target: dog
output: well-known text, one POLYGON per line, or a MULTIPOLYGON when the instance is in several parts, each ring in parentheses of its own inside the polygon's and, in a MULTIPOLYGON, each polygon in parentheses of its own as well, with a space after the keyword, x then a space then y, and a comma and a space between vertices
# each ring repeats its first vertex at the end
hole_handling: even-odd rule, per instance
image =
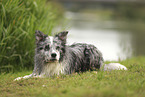
MULTIPOLYGON (((14 80, 18 80, 23 79, 34 77, 38 77, 42 78, 46 77, 50 77, 54 75, 67 74, 71 74, 75 72, 84 72, 89 70, 91 71, 99 69, 102 67, 104 68, 104 71, 107 70, 108 66, 107 68, 108 65, 103 66, 104 59, 103 58, 102 54, 94 45, 82 43, 75 43, 71 45, 66 45, 66 42, 68 31, 63 31, 55 35, 54 37, 46 35, 40 31, 37 30, 35 34, 36 42, 36 47, 35 51, 34 64, 35 62, 33 73, 29 75, 27 75, 23 77, 19 77, 14 80)), ((114 67, 110 67, 109 70, 113 69, 114 70, 114 67)), ((119 69, 117 68, 115 68, 115 69, 119 69)), ((114 66, 116 65, 112 65, 114 66)))

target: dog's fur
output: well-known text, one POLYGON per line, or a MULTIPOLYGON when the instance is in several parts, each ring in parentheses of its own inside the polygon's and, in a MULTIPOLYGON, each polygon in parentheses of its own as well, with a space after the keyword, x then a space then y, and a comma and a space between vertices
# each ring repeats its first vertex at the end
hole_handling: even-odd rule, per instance
POLYGON ((33 73, 30 75, 25 76, 16 78, 15 80, 18 80, 22 78, 39 77, 47 77, 55 75, 66 74, 70 74, 74 72, 83 72, 89 70, 93 70, 100 69, 103 63, 103 58, 101 53, 94 45, 77 43, 75 44, 69 45, 71 46, 66 45, 66 42, 68 31, 64 31, 57 34, 53 37, 52 36, 48 36, 44 34, 40 31, 36 31, 35 35, 36 39, 35 59, 35 64, 33 73))

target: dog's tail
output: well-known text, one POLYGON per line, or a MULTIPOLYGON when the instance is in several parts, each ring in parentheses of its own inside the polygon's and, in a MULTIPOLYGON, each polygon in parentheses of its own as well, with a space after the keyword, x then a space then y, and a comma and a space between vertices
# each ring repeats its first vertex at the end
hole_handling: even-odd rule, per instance
POLYGON ((110 63, 108 64, 104 64, 101 68, 102 71, 106 71, 119 70, 128 70, 126 69, 128 68, 123 65, 119 63, 110 63))

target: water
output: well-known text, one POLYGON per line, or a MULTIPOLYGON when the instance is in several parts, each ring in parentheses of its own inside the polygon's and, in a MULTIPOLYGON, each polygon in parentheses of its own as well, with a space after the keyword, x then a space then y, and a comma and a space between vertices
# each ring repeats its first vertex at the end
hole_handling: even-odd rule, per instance
POLYGON ((114 21, 103 21, 97 20, 93 18, 93 14, 84 13, 80 14, 82 13, 68 12, 66 12, 65 15, 66 18, 69 19, 69 23, 67 31, 68 29, 69 33, 68 40, 68 44, 77 43, 86 43, 95 45, 102 53, 105 61, 108 60, 113 60, 117 61, 118 60, 122 60, 127 58, 131 56, 132 49, 130 43, 131 45, 130 39, 131 41, 131 35, 127 32, 123 34, 119 31, 111 28, 116 28, 114 21), (124 47, 124 45, 127 49, 131 49, 128 51, 124 51, 122 47, 124 47), (122 40, 122 39, 126 41, 124 43, 122 40))
MULTIPOLYGON (((66 10, 64 15, 68 22, 68 23, 69 24, 65 25, 65 29, 69 31, 68 42, 68 44, 71 44, 75 42, 84 43, 94 44, 103 54, 105 61, 108 60, 115 60, 115 61, 119 60, 123 60, 127 58, 130 58, 134 56, 145 56, 145 37, 144 39, 145 33, 145 15, 144 10, 145 8, 144 3, 124 3, 114 2, 110 3, 106 2, 98 2, 84 1, 82 0, 80 1, 67 0, 63 2, 60 1, 60 3, 65 9, 66 10)), ((61 30, 57 28, 58 29, 57 31, 61 30)))

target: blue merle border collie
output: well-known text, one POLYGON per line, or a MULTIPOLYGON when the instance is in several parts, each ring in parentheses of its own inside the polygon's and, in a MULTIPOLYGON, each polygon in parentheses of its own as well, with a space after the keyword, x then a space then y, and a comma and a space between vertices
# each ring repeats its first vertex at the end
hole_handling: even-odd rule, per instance
MULTIPOLYGON (((41 31, 36 31, 35 35, 36 41, 35 58, 34 63, 35 61, 34 69, 32 74, 21 77, 16 78, 15 80, 18 80, 23 78, 38 77, 49 77, 54 75, 67 74, 71 74, 75 72, 82 72, 86 71, 91 70, 91 71, 96 70, 101 68, 103 64, 103 59, 102 54, 94 45, 82 43, 77 43, 70 45, 66 45, 66 42, 68 31, 64 31, 57 34, 54 37, 43 34, 41 31)), ((116 66, 116 63, 111 63, 113 64, 106 64, 103 66, 104 70, 107 68, 111 70, 112 69, 118 69, 120 66, 120 69, 126 69, 126 67, 122 67, 124 66, 118 63, 116 66)))

